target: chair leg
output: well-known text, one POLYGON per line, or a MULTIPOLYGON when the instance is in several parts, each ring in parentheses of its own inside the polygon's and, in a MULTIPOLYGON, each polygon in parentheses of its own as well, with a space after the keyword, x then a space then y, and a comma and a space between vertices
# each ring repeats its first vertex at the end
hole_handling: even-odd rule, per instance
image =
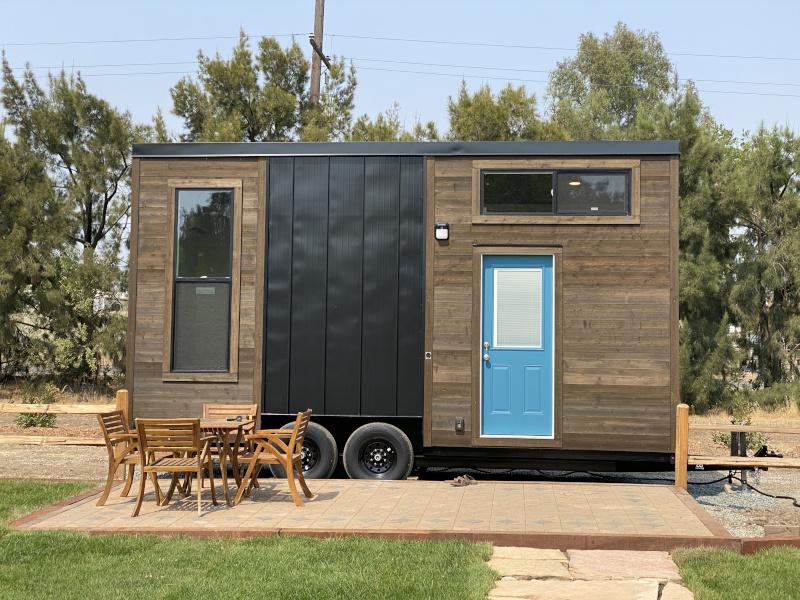
POLYGON ((305 496, 308 498, 313 498, 314 496, 310 491, 306 483, 302 473, 302 464, 298 461, 295 467, 297 473, 297 477, 305 496))
POLYGON ((172 478, 169 489, 164 502, 163 505, 167 505, 170 502, 176 488, 180 489, 179 482, 179 473, 174 471, 172 478))
POLYGON ((242 497, 251 484, 251 481, 250 481, 254 474, 253 472, 257 461, 254 459, 251 463, 246 472, 243 478, 242 483, 233 502, 234 506, 238 505, 242 497))
POLYGON ((209 463, 209 483, 211 491, 212 503, 216 507, 218 504, 216 497, 215 487, 213 473, 213 463, 209 463))
POLYGON ((304 503, 300 497, 295 486, 293 469, 291 464, 285 464, 284 467, 287 473, 287 479, 290 491, 295 504, 298 506, 304 506, 304 503))
POLYGON ((115 468, 115 464, 109 464, 109 470, 106 484, 103 493, 95 506, 103 506, 108 498, 113 483, 113 479, 115 468))
POLYGON ((146 476, 143 472, 140 478, 139 487, 136 502, 134 509, 132 513, 132 517, 136 517, 139 514, 143 499, 146 480, 146 476))
POLYGON ((126 482, 121 494, 121 497, 126 497, 130 491, 132 485, 134 480, 135 464, 131 463, 128 466, 128 474, 126 480, 126 482))

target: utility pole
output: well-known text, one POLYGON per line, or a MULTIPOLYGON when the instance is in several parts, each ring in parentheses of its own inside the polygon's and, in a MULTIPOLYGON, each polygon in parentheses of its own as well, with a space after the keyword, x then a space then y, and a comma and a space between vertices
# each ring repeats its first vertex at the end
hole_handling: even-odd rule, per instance
POLYGON ((321 61, 324 61, 330 69, 330 64, 328 60, 322 52, 323 38, 324 8, 324 0, 316 0, 315 11, 314 32, 310 37, 310 42, 314 51, 312 55, 311 81, 310 88, 310 98, 313 103, 319 102, 320 93, 321 61))

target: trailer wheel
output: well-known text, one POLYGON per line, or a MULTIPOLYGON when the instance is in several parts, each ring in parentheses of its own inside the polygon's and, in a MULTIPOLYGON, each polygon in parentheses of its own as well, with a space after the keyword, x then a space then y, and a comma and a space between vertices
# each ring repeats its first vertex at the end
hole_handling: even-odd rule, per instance
POLYGON ((369 423, 355 430, 346 442, 343 454, 344 469, 351 479, 372 479, 399 480, 407 478, 413 468, 413 447, 408 437, 397 427, 384 423, 369 423))
MULTIPOLYGON (((309 422, 302 448, 302 466, 304 479, 325 479, 330 477, 336 468, 338 457, 338 448, 335 440, 327 429, 314 422, 309 422)), ((286 473, 283 467, 279 465, 270 465, 270 470, 275 478, 286 478, 286 473)), ((293 421, 284 425, 281 429, 293 429, 295 422, 293 421)))

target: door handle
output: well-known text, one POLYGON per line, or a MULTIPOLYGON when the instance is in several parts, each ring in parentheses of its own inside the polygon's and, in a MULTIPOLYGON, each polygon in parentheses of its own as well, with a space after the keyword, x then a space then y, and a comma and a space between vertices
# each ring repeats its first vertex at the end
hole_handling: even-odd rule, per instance
POLYGON ((484 354, 483 356, 483 360, 485 361, 489 361, 490 359, 490 358, 489 354, 484 354))

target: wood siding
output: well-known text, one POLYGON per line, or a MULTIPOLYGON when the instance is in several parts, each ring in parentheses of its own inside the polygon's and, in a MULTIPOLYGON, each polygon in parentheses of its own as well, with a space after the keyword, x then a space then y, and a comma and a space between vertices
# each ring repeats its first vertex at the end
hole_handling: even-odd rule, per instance
POLYGON ((134 159, 132 243, 130 317, 135 326, 128 329, 128 388, 132 395, 132 417, 162 417, 201 416, 203 403, 213 402, 239 404, 258 403, 260 386, 254 381, 255 372, 260 372, 262 334, 257 324, 263 289, 263 252, 258 252, 259 242, 263 246, 263 230, 259 240, 259 224, 263 224, 265 159, 134 159), (241 180, 243 201, 241 220, 240 290, 238 312, 232 316, 238 323, 238 380, 233 383, 165 381, 162 372, 165 343, 166 294, 170 284, 168 280, 168 257, 172 255, 169 232, 173 224, 169 222, 170 206, 169 180, 199 180, 204 186, 215 180, 241 180))
MULTIPOLYGON (((433 306, 429 313, 430 339, 426 349, 432 351, 430 380, 431 397, 426 399, 426 446, 473 446, 473 415, 479 399, 469 383, 482 360, 473 336, 474 270, 474 245, 536 245, 561 247, 561 315, 555 331, 561 338, 560 376, 561 396, 561 448, 575 450, 669 452, 673 442, 673 420, 677 381, 677 158, 625 158, 638 164, 638 189, 632 189, 632 197, 638 194, 639 208, 638 222, 603 225, 601 217, 592 217, 596 222, 579 224, 553 216, 551 223, 523 224, 489 223, 474 216, 474 168, 492 164, 501 169, 514 159, 445 158, 429 161, 428 202, 434 202, 432 221, 450 223, 450 240, 441 242, 428 238, 428 249, 433 258, 429 284, 432 288, 433 306), (456 416, 465 419, 465 432, 456 432, 454 426, 456 416)), ((553 442, 530 440, 518 445, 530 447, 553 446, 553 442)), ((586 167, 604 167, 601 160, 586 159, 586 167)), ((556 168, 560 160, 555 157, 547 161, 556 168)))

